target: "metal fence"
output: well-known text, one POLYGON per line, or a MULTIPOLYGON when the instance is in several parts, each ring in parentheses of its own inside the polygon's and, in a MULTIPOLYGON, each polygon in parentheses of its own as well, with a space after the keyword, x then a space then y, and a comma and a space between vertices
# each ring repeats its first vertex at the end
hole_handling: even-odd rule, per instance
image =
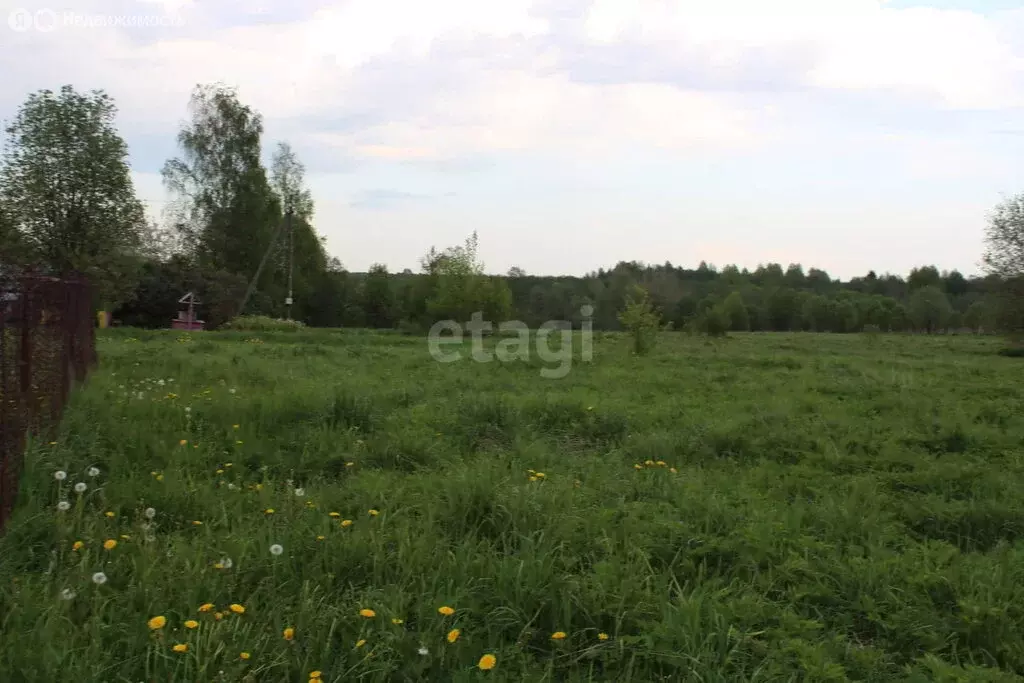
POLYGON ((13 510, 23 464, 26 439, 29 434, 45 436, 56 427, 74 382, 84 380, 89 369, 96 364, 95 335, 88 283, 81 277, 55 278, 32 274, 4 275, 0 272, 0 531, 13 510))

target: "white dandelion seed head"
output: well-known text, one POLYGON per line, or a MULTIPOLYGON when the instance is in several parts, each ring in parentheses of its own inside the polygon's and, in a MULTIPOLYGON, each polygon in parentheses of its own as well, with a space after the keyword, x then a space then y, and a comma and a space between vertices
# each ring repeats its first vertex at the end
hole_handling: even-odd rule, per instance
POLYGON ((219 563, 223 569, 231 569, 233 566, 233 561, 228 557, 222 557, 219 563))
POLYGON ((235 490, 239 487, 233 483, 228 483, 228 486, 229 490, 235 490))
POLYGON ((272 555, 278 556, 283 553, 283 547, 279 544, 274 544, 270 546, 270 551, 272 555))
POLYGON ((92 580, 94 584, 99 585, 106 583, 108 577, 102 572, 97 572, 92 575, 92 580))
POLYGON ((191 407, 187 406, 184 409, 185 413, 187 414, 191 412, 191 407))
POLYGON ((60 501, 57 505, 57 509, 61 512, 65 512, 69 510, 71 506, 68 501, 60 501))
POLYGON ((83 482, 77 482, 74 487, 74 491, 77 493, 84 493, 87 489, 87 485, 83 482))
POLYGON ((72 600, 76 596, 75 592, 68 588, 66 588, 61 591, 61 598, 64 600, 72 600))
POLYGON ((163 379, 158 379, 157 382, 159 386, 164 386, 165 384, 165 380, 163 379))
POLYGON ((145 509, 144 516, 148 519, 153 519, 156 514, 156 510, 151 507, 145 509))
POLYGON ((425 656, 429 655, 429 651, 426 647, 421 645, 417 651, 420 656, 425 656))
POLYGON ((234 394, 236 393, 236 389, 234 388, 230 388, 229 391, 230 394, 234 394))
POLYGON ((295 496, 300 497, 304 497, 305 495, 305 490, 302 488, 296 488, 294 491, 295 496))
POLYGON ((90 467, 87 471, 88 476, 92 477, 96 477, 100 474, 100 470, 96 467, 90 467))
POLYGON ((59 470, 54 473, 54 477, 56 481, 61 481, 65 480, 67 476, 66 472, 62 470, 59 470))

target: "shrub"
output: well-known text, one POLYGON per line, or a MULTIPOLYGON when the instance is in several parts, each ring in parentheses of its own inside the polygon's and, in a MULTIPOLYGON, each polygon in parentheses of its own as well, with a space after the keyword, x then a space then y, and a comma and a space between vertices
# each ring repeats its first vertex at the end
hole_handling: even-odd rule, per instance
POLYGON ((223 325, 223 329, 227 330, 244 331, 268 332, 279 331, 297 331, 305 327, 302 322, 295 320, 291 320, 275 319, 268 316, 255 315, 251 316, 245 316, 235 317, 223 325))
POLYGON ((707 311, 701 322, 702 329, 709 337, 725 337, 731 324, 731 321, 729 316, 722 306, 717 306, 707 311))
POLYGON ((632 291, 627 295, 625 310, 620 313, 618 317, 620 322, 629 333, 633 339, 634 352, 639 355, 647 352, 652 348, 656 334, 660 325, 660 317, 654 309, 649 299, 647 291, 638 285, 634 285, 632 291))

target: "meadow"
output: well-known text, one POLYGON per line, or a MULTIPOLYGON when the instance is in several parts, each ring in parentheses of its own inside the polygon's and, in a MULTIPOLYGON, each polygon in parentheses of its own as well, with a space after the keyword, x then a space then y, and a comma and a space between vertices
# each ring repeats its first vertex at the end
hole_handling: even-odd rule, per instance
POLYGON ((717 341, 664 332, 650 356, 633 356, 626 336, 598 333, 591 363, 576 362, 562 380, 540 377, 545 361, 435 363, 421 338, 357 331, 179 333, 115 328, 99 335, 100 367, 75 394, 56 435, 31 443, 18 508, 0 543, 0 682, 54 681, 566 681, 1017 681, 1024 670, 1024 363, 997 355, 999 339, 953 336, 744 334, 717 341))

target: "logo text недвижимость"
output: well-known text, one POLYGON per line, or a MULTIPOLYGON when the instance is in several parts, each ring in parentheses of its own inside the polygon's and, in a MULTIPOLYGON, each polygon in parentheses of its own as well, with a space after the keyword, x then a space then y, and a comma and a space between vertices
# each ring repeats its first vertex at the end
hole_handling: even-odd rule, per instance
POLYGON ((11 29, 18 32, 26 32, 30 31, 47 32, 63 28, 156 28, 179 27, 185 24, 184 18, 179 15, 165 14, 118 14, 86 13, 70 10, 56 10, 46 8, 38 10, 15 9, 8 15, 8 24, 11 29))

